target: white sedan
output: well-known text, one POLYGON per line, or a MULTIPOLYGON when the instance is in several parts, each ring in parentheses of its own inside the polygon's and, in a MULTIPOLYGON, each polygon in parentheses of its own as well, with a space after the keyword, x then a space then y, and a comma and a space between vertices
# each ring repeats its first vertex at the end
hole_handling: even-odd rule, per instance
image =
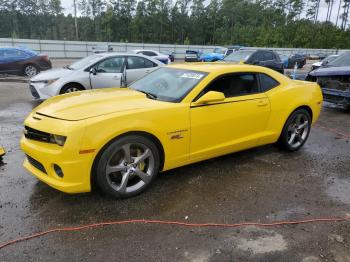
POLYGON ((143 55, 124 53, 103 53, 96 54, 86 57, 60 69, 54 69, 43 72, 30 79, 30 91, 35 99, 45 99, 60 94, 89 89, 114 87, 127 86, 132 82, 139 79, 149 73, 158 68, 164 64, 157 60, 143 55))
POLYGON ((137 54, 145 55, 146 56, 151 57, 163 63, 164 64, 170 64, 171 62, 169 55, 163 54, 159 52, 152 50, 134 50, 133 52, 137 54))

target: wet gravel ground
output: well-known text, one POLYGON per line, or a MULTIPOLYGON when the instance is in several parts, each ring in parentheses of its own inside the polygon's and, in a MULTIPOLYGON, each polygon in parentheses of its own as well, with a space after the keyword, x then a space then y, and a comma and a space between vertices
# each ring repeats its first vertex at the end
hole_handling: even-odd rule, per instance
MULTIPOLYGON (((198 223, 206 222, 231 223, 246 221, 266 222, 323 217, 342 217, 350 213, 350 112, 325 105, 318 123, 312 130, 308 141, 301 151, 287 154, 273 146, 266 146, 226 156, 184 167, 160 174, 149 190, 139 196, 125 200, 114 200, 97 192, 88 194, 70 195, 59 192, 40 182, 21 167, 24 156, 19 147, 23 119, 37 103, 32 101, 26 84, 0 83, 0 143, 8 150, 0 169, 0 243, 36 232, 53 228, 116 220, 139 219, 175 220, 198 223)), ((252 227, 230 228, 188 228, 166 225, 134 224, 102 227, 75 232, 55 233, 0 249, 0 261, 301 261, 306 262, 325 261, 350 262, 350 222, 336 223, 321 223, 264 228, 252 227)))

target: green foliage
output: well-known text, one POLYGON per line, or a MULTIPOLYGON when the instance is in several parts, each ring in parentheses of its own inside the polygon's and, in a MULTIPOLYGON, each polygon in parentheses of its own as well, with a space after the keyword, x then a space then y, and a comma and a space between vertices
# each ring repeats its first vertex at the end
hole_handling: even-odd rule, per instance
MULTIPOLYGON (((348 24, 348 12, 350 0, 345 0, 341 10, 341 29, 329 22, 318 22, 317 17, 320 0, 184 0, 76 0, 80 15, 77 19, 79 34, 79 40, 90 41, 163 43, 182 44, 242 45, 249 46, 284 47, 329 48, 348 48, 350 44, 350 30, 346 28, 348 24)), ((0 37, 76 40, 74 17, 70 14, 64 15, 60 0, 0 0, 0 37)), ((322 0, 329 5, 335 1, 322 0)))

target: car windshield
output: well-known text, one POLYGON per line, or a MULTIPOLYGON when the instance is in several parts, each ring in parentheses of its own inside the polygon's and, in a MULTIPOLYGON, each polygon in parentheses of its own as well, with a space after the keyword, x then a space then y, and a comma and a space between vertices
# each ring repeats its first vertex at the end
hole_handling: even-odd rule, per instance
POLYGON ((335 55, 331 55, 327 57, 323 60, 322 59, 322 64, 326 64, 331 62, 335 60, 335 59, 339 57, 340 56, 335 55))
POLYGON ((163 101, 172 102, 180 102, 208 73, 198 71, 170 68, 160 68, 147 75, 139 80, 136 81, 130 85, 130 88, 144 93, 148 94, 151 98, 163 101))
POLYGON ((278 53, 278 55, 279 55, 281 59, 287 59, 289 56, 285 54, 278 53))
POLYGON ((225 48, 214 48, 213 53, 224 54, 225 54, 225 53, 227 49, 225 48))
POLYGON ((102 58, 102 56, 100 55, 92 55, 87 57, 86 57, 77 61, 66 67, 67 68, 73 70, 78 70, 83 68, 87 66, 92 64, 92 63, 96 62, 102 58))
POLYGON ((327 64, 329 66, 339 67, 342 66, 350 66, 350 52, 346 52, 327 64))
POLYGON ((249 57, 249 56, 255 52, 256 51, 250 50, 246 50, 244 51, 240 51, 234 52, 226 57, 225 57, 224 61, 231 62, 235 62, 246 61, 249 57))

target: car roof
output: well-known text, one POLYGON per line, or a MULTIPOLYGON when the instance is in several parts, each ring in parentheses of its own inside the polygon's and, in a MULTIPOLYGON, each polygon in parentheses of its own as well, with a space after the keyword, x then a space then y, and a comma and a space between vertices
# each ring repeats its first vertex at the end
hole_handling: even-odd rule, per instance
POLYGON ((105 52, 107 53, 103 53, 93 54, 96 55, 103 57, 119 56, 136 56, 140 57, 145 58, 152 61, 153 62, 159 65, 164 65, 160 61, 149 56, 141 55, 143 54, 138 54, 130 52, 105 52))
POLYGON ((133 50, 134 52, 147 51, 159 53, 159 51, 148 49, 136 49, 138 50, 133 50))
POLYGON ((193 63, 174 63, 166 66, 166 68, 171 68, 189 70, 204 72, 212 74, 224 75, 224 74, 244 72, 263 73, 275 78, 278 82, 282 83, 282 82, 286 83, 293 81, 286 76, 279 73, 269 68, 259 66, 243 64, 238 64, 223 62, 195 62, 193 63))
POLYGON ((10 50, 8 49, 15 50, 19 50, 24 52, 29 53, 34 55, 38 53, 37 52, 28 48, 24 47, 10 46, 0 46, 0 50, 10 50))
POLYGON ((263 67, 258 66, 248 65, 237 64, 222 62, 214 62, 216 63, 210 62, 207 63, 203 62, 196 62, 192 63, 185 63, 173 64, 166 66, 169 67, 174 68, 191 70, 198 71, 209 72, 207 73, 220 72, 225 71, 230 69, 233 71, 237 71, 246 70, 248 71, 254 69, 260 71, 264 71, 263 67))

